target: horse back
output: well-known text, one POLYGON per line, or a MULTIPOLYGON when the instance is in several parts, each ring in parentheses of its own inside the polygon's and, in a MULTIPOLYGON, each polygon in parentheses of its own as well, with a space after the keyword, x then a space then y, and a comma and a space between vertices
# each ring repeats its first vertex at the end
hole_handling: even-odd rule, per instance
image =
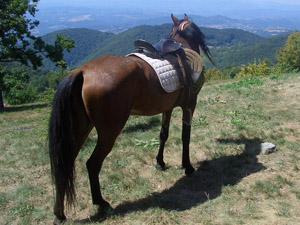
POLYGON ((83 76, 82 95, 83 101, 89 116, 92 120, 96 118, 105 109, 110 112, 108 114, 112 115, 112 112, 119 112, 125 115, 129 114, 144 115, 154 115, 168 110, 173 107, 178 95, 178 92, 172 93, 166 93, 161 87, 158 79, 153 69, 148 64, 136 57, 125 57, 113 55, 105 55, 83 65, 76 70, 81 72, 83 76))

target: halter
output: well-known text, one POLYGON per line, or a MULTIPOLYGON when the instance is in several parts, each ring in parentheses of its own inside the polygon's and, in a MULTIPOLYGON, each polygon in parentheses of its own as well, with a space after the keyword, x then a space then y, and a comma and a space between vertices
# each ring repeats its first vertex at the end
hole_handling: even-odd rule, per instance
POLYGON ((188 24, 189 21, 187 20, 183 20, 176 28, 175 32, 172 34, 171 38, 174 38, 178 31, 180 31, 184 30, 185 25, 188 24))

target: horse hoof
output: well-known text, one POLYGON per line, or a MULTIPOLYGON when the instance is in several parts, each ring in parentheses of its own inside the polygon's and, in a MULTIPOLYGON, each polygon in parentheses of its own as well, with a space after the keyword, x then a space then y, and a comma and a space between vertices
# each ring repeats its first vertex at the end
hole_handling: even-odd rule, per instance
POLYGON ((99 213, 104 215, 111 214, 112 214, 114 209, 113 209, 109 203, 105 201, 102 202, 102 203, 98 205, 98 211, 99 213))
POLYGON ((56 217, 53 222, 53 225, 59 225, 63 224, 66 220, 67 219, 61 219, 63 220, 56 218, 58 217, 56 217))
POLYGON ((162 170, 163 171, 167 169, 166 165, 165 164, 165 163, 162 165, 158 163, 156 165, 156 169, 162 170))
POLYGON ((195 172, 195 169, 192 167, 188 168, 186 168, 185 171, 185 173, 187 177, 191 177, 194 176, 195 172))

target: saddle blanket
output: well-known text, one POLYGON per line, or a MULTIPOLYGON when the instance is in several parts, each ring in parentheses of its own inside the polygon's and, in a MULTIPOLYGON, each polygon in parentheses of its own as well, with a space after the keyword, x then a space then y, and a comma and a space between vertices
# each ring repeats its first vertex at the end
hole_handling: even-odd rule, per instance
POLYGON ((164 59, 160 59, 152 58, 140 53, 131 53, 130 56, 133 55, 138 57, 142 59, 146 62, 153 68, 157 75, 159 79, 161 85, 164 90, 169 93, 173 92, 182 88, 183 87, 179 80, 179 78, 175 69, 173 65, 170 64, 170 62, 164 59))

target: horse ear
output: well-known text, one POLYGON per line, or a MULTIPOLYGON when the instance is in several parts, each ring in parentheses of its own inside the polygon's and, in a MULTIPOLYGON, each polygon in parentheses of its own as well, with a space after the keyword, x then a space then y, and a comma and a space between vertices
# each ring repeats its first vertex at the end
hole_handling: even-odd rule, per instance
POLYGON ((184 20, 189 20, 188 16, 185 14, 184 15, 184 20))
POLYGON ((176 18, 172 13, 171 16, 171 17, 174 24, 177 25, 180 23, 180 20, 176 18))

